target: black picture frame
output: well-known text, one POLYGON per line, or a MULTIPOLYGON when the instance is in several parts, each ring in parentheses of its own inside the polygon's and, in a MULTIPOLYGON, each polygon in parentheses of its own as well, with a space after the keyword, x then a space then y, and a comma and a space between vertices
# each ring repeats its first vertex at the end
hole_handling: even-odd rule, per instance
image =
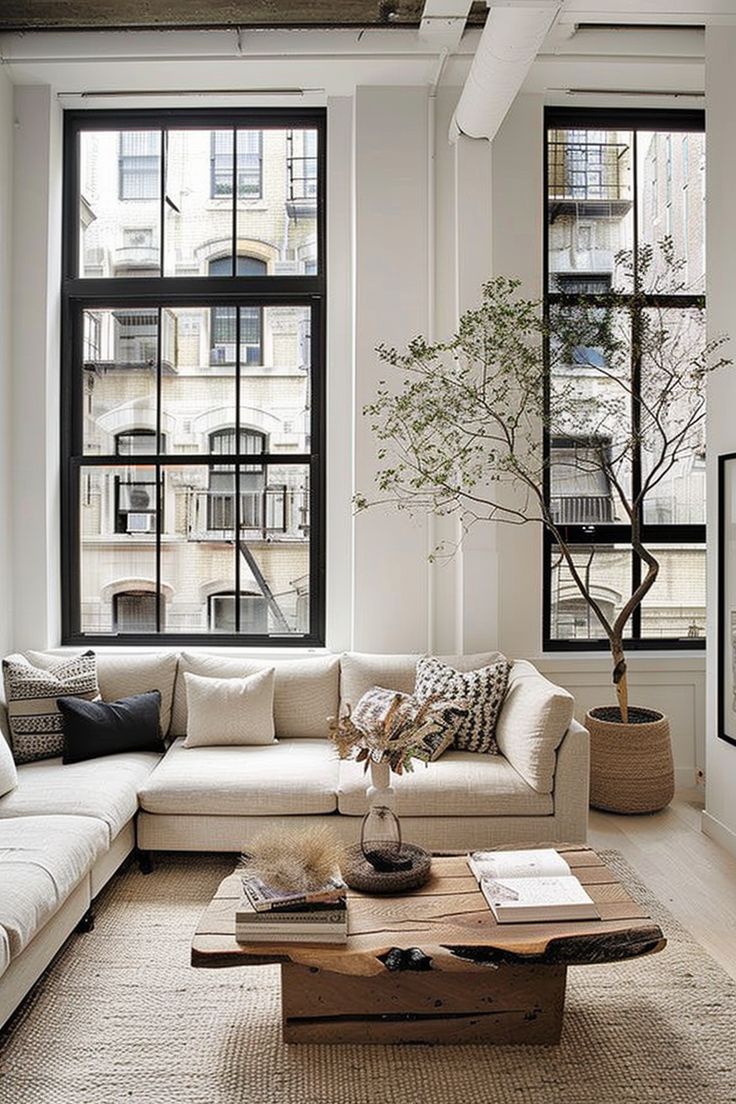
POLYGON ((718 459, 718 618, 718 737, 736 747, 736 453, 722 454, 718 459))

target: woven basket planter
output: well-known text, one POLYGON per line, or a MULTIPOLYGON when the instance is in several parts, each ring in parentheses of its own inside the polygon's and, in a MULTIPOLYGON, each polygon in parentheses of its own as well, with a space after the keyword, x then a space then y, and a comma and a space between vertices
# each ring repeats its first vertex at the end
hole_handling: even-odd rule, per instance
POLYGON ((586 714, 585 725, 590 734, 591 778, 590 803, 594 808, 624 814, 650 813, 664 808, 672 799, 674 792, 674 770, 668 717, 656 711, 634 707, 629 708, 630 721, 625 724, 616 719, 619 709, 594 708, 586 714))

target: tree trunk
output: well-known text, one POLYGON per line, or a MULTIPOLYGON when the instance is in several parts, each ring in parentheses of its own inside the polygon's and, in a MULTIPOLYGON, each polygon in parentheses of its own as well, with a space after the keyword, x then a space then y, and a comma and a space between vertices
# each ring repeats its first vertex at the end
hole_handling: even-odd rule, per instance
POLYGON ((613 674, 613 681, 615 685, 621 717, 623 724, 628 723, 628 698, 627 667, 623 651, 620 645, 613 650, 613 656, 615 663, 613 674))

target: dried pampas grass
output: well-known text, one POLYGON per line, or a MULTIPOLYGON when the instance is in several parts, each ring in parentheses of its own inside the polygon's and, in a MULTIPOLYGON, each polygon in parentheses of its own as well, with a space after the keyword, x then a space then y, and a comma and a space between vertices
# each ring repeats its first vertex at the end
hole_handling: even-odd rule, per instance
POLYGON ((296 830, 285 827, 275 827, 260 834, 242 851, 241 864, 249 873, 258 877, 269 886, 295 892, 303 892, 320 888, 339 871, 344 858, 344 847, 332 830, 324 825, 306 829, 296 830))

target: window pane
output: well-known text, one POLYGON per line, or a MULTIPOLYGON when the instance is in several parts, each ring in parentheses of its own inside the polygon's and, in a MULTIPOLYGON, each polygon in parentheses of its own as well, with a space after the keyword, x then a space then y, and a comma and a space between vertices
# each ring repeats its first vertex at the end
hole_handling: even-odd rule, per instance
POLYGON ((642 462, 643 478, 652 477, 655 484, 646 496, 644 514, 646 522, 657 524, 705 524, 705 399, 695 391, 678 388, 678 402, 662 401, 676 379, 691 376, 691 366, 702 354, 705 344, 705 312, 697 310, 652 308, 644 312, 642 346, 642 462))
POLYGON ((160 276, 161 132, 152 131, 83 131, 80 137, 80 174, 79 221, 80 243, 79 275, 92 278, 124 276, 160 276))
POLYGON ((629 496, 631 492, 630 392, 631 354, 628 316, 623 312, 607 315, 591 307, 567 308, 554 307, 549 314, 554 333, 550 351, 550 392, 549 396, 551 485, 552 504, 557 520, 565 524, 593 524, 628 520, 615 487, 619 484, 629 496))
POLYGON ((646 291, 679 292, 702 295, 705 291, 705 135, 701 133, 659 132, 640 132, 638 136, 639 236, 640 259, 645 259, 648 250, 654 249, 652 264, 643 274, 642 285, 646 291), (673 254, 679 263, 677 274, 665 280, 662 259, 656 245, 666 238, 671 238, 673 254))
POLYGON ((232 131, 189 129, 168 131, 167 142, 165 252, 165 276, 179 276, 232 275, 233 200, 232 195, 233 166, 232 131))
MULTIPOLYGON (((121 610, 115 597, 123 593, 148 594, 155 596, 156 570, 156 498, 155 471, 151 466, 83 467, 80 472, 79 504, 80 508, 80 630, 90 634, 138 631, 133 625, 133 605, 121 610)), ((139 616, 143 616, 143 603, 138 602, 139 616)))
MULTIPOLYGON (((573 547, 572 552, 576 570, 608 619, 614 620, 631 593, 631 555, 629 546, 590 546, 573 547)), ((595 614, 584 599, 566 563, 561 557, 557 548, 552 548, 550 561, 551 597, 551 614, 550 635, 553 640, 606 640, 605 633, 595 614)))
POLYGON ((267 263, 269 275, 308 275, 317 271, 317 130, 288 130, 279 128, 260 131, 237 130, 238 168, 237 227, 238 252, 258 257, 267 263), (255 136, 260 134, 260 153, 255 136))
POLYGON ((657 580, 642 604, 642 635, 649 638, 704 639, 706 627, 706 553, 704 545, 653 545, 650 549, 660 562, 660 570, 657 580))
POLYGON ((548 198, 549 290, 578 294, 588 289, 585 284, 576 288, 565 281, 593 281, 591 290, 600 291, 613 284, 624 289, 628 283, 625 272, 616 261, 618 251, 632 248, 633 241, 632 135, 629 131, 582 129, 550 130, 548 137, 548 198))
MULTIPOLYGON (((280 635, 309 632, 309 522, 308 475, 306 467, 253 465, 237 473, 231 465, 211 465, 183 467, 167 466, 164 473, 165 527, 162 539, 162 586, 167 597, 165 630, 171 632, 234 631, 235 605, 232 600, 217 601, 213 596, 235 594, 235 559, 239 559, 241 595, 241 633, 260 632, 280 635)), ((226 451, 233 442, 223 439, 221 451, 226 451)))
POLYGON ((88 455, 131 455, 137 451, 156 452, 156 387, 158 344, 158 312, 156 308, 134 309, 125 308, 112 310, 87 310, 83 312, 83 375, 82 388, 84 453, 88 455), (149 434, 133 440, 134 434, 149 434))
POLYGON ((309 307, 282 306, 261 308, 241 308, 240 338, 241 345, 240 417, 242 426, 266 435, 266 452, 301 453, 309 450, 310 436, 310 394, 311 312, 309 307))
POLYGON ((219 308, 186 307, 174 309, 167 308, 162 311, 162 335, 161 426, 166 438, 167 451, 171 453, 206 453, 210 451, 210 437, 217 429, 235 426, 235 337, 223 312, 234 312, 236 308, 219 308))

